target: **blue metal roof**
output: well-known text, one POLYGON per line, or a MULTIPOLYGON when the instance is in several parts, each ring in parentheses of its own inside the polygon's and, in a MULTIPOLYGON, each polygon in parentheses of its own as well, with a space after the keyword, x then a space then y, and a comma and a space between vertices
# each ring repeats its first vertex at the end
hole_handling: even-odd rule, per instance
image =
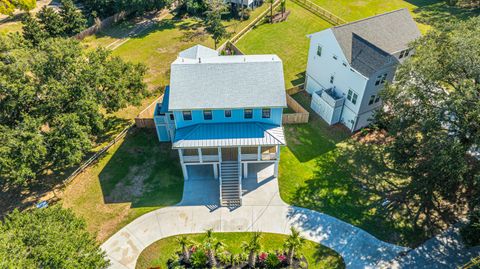
POLYGON ((247 123, 225 123, 203 124, 199 124, 182 128, 176 130, 175 137, 173 143, 173 148, 197 148, 220 147, 254 146, 263 145, 269 146, 280 145, 285 145, 285 139, 283 129, 281 126, 255 122, 247 123))

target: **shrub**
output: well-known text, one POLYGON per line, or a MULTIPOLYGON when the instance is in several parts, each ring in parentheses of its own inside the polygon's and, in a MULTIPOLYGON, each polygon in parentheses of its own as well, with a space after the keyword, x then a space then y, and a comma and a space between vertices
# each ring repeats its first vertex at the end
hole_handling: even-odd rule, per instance
POLYGON ((194 269, 195 268, 205 268, 207 264, 208 258, 204 251, 198 249, 192 254, 191 259, 191 263, 194 269))
POLYGON ((307 268, 307 263, 305 261, 301 261, 299 264, 300 268, 307 268))
POLYGON ((228 252, 221 252, 223 253, 218 253, 217 255, 217 259, 218 259, 220 263, 227 264, 229 264, 231 261, 231 257, 228 252))
POLYGON ((475 210, 470 214, 469 219, 469 224, 461 229, 461 234, 464 241, 466 245, 471 246, 475 246, 480 244, 480 210, 475 210))
POLYGON ((269 253, 265 261, 265 264, 267 268, 271 269, 278 268, 280 265, 280 261, 276 254, 272 253, 269 253))

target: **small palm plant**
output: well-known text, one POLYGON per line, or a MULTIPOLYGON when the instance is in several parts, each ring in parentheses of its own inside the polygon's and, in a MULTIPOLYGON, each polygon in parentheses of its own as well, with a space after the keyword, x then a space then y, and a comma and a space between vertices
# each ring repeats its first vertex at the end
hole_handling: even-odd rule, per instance
POLYGON ((260 240, 261 238, 261 233, 259 232, 255 232, 252 237, 250 241, 248 243, 244 242, 242 245, 242 249, 247 252, 248 251, 249 252, 248 259, 248 264, 250 268, 254 268, 256 263, 256 255, 261 248, 260 240))
POLYGON ((220 248, 224 246, 224 244, 214 237, 213 230, 209 228, 206 232, 206 236, 203 245, 207 253, 208 260, 211 267, 214 268, 217 266, 216 253, 220 248))
POLYGON ((302 248, 304 245, 306 241, 301 235, 300 237, 300 232, 296 229, 293 227, 291 227, 291 235, 289 235, 284 244, 284 246, 287 250, 287 262, 290 266, 293 262, 293 259, 296 251, 302 248))
POLYGON ((192 241, 186 236, 182 236, 177 239, 177 243, 180 244, 181 248, 182 248, 183 260, 184 263, 190 263, 190 254, 189 247, 192 243, 192 241))

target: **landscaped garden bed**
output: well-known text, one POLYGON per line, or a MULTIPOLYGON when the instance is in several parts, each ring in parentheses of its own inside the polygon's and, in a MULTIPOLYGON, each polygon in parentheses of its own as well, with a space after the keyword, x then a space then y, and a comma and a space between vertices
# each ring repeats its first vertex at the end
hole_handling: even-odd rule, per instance
POLYGON ((345 268, 342 258, 334 251, 316 243, 296 237, 267 233, 214 233, 209 231, 203 234, 193 234, 164 238, 147 247, 141 254, 135 268, 211 268, 211 255, 214 254, 216 268, 249 268, 249 260, 254 259, 255 268, 345 268), (293 253, 292 265, 288 265, 289 255, 289 246, 297 245, 293 253), (297 243, 301 241, 302 246, 298 247, 297 243), (184 259, 185 255, 189 256, 188 261, 184 259))

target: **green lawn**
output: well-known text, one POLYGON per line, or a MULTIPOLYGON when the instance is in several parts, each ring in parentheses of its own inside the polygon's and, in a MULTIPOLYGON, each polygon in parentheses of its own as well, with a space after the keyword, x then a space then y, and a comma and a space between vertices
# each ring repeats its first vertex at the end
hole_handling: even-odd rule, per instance
POLYGON ((135 130, 113 148, 96 164, 77 177, 60 195, 61 201, 65 207, 72 208, 74 212, 86 220, 90 232, 97 233, 97 239, 102 242, 126 224, 141 215, 158 208, 175 204, 181 200, 183 189, 183 178, 178 158, 175 151, 171 151, 171 145, 159 143, 154 130, 135 130))
MULTIPOLYGON (((166 264, 169 258, 173 256, 180 248, 176 241, 179 236, 173 236, 158 241, 147 247, 141 254, 137 262, 136 269, 159 267, 157 268, 166 268, 166 264)), ((301 252, 307 259, 309 264, 309 268, 345 268, 342 258, 335 252, 328 248, 308 240, 301 252)), ((250 233, 215 233, 215 237, 227 245, 225 249, 231 253, 237 254, 242 252, 241 247, 241 242, 245 242, 249 240, 252 234, 250 233)), ((264 233, 261 241, 262 251, 269 251, 282 250, 284 242, 287 236, 278 234, 264 233)), ((192 234, 188 237, 196 242, 201 242, 205 235, 203 234, 192 234)))
MULTIPOLYGON (((411 227, 406 220, 400 209, 388 210, 382 206, 383 199, 382 186, 371 184, 375 182, 381 182, 380 178, 390 176, 379 158, 383 154, 377 151, 376 147, 364 145, 349 137, 349 133, 343 127, 337 126, 330 127, 311 111, 309 124, 293 125, 284 126, 287 139, 287 147, 282 148, 279 175, 279 186, 282 199, 287 203, 311 209, 331 215, 361 228, 367 231, 382 240, 403 245, 412 246, 421 242, 427 237, 422 232, 411 227)), ((309 109, 309 101, 304 93, 299 93, 293 97, 305 107, 309 109)))
POLYGON ((307 60, 309 41, 306 34, 314 33, 331 27, 330 24, 289 0, 287 7, 291 12, 286 22, 272 24, 266 23, 260 25, 248 33, 236 43, 237 47, 247 54, 277 54, 283 61, 286 85, 287 88, 303 83, 307 60))
POLYGON ((22 29, 22 23, 19 21, 14 21, 10 22, 2 23, 0 25, 0 34, 6 34, 16 32, 20 32, 22 29))

